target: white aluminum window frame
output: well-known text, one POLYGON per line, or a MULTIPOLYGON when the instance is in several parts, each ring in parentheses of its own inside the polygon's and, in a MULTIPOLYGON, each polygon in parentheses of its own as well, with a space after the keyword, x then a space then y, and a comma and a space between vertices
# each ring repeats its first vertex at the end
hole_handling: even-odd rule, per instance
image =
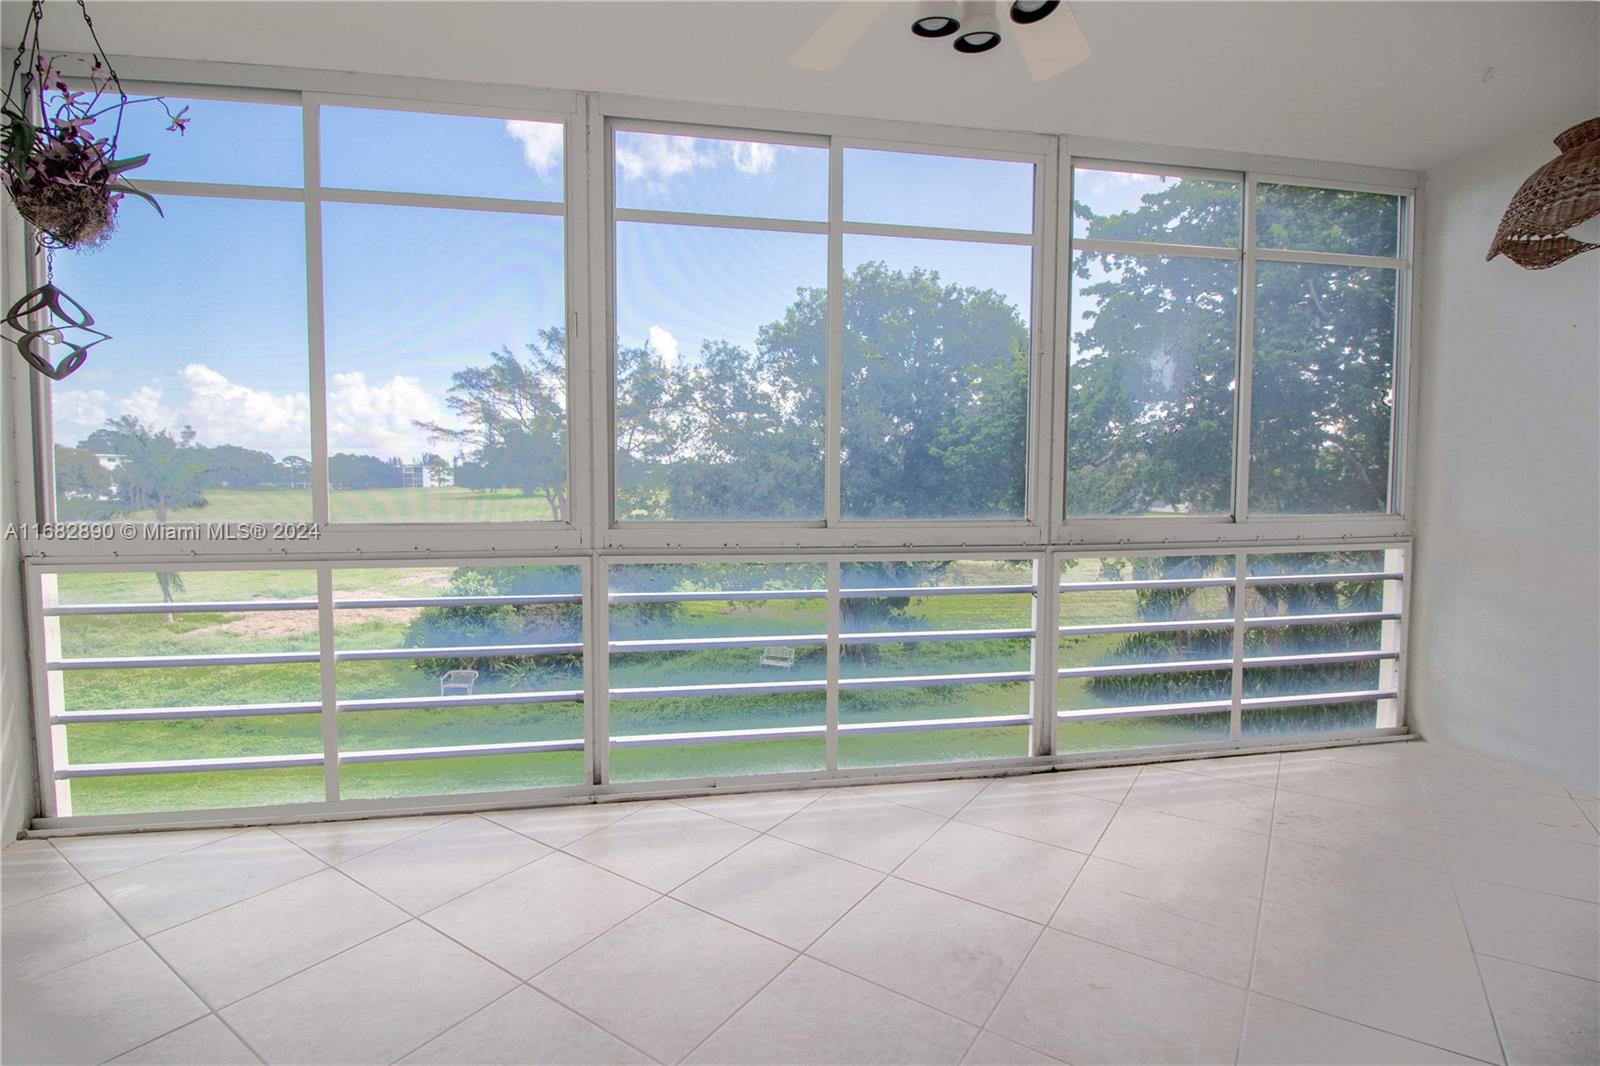
POLYGON ((606 327, 591 334, 592 410, 606 415, 596 419, 591 447, 594 458, 595 537, 602 548, 649 551, 668 548, 800 549, 854 547, 1042 546, 1048 542, 1049 414, 1052 375, 1056 267, 1048 239, 1055 228, 1056 138, 1032 134, 1013 134, 708 105, 668 104, 600 94, 590 102, 591 204, 601 205, 590 241, 605 252, 591 260, 590 292, 600 297, 592 313, 606 327), (614 509, 614 431, 616 323, 615 233, 617 221, 646 221, 827 235, 829 323, 825 395, 824 508, 820 520, 684 521, 680 520, 618 521, 614 509), (1033 253, 1029 323, 1031 356, 1025 511, 1017 518, 934 520, 845 519, 842 514, 843 242, 846 235, 891 236, 1025 246, 1033 253), (615 208, 614 132, 645 132, 823 146, 829 151, 828 219, 818 222, 615 208), (856 222, 843 218, 843 155, 848 148, 1030 163, 1034 169, 1031 233, 856 222))
MULTIPOLYGON (((721 788, 762 789, 820 781, 842 782, 1027 772, 1047 766, 1107 765, 1239 750, 1274 750, 1390 738, 1404 734, 1404 658, 1396 664, 1397 717, 1377 732, 1054 755, 1056 686, 1036 679, 1031 754, 1014 760, 757 776, 719 781, 608 783, 605 768, 608 726, 606 565, 624 561, 750 558, 831 561, 833 600, 840 561, 879 558, 1037 558, 1041 573, 1055 574, 1064 555, 1405 547, 1410 545, 1408 456, 1414 451, 1417 261, 1420 244, 1420 176, 1409 172, 1068 136, 1001 132, 525 88, 190 61, 119 58, 128 79, 176 95, 246 100, 297 101, 565 122, 569 522, 325 525, 321 540, 248 544, 135 538, 114 543, 30 540, 22 545, 28 581, 29 644, 40 653, 47 648, 37 594, 38 576, 49 571, 88 570, 397 566, 499 565, 584 562, 586 784, 566 788, 154 814, 58 818, 54 809, 47 671, 35 669, 34 701, 45 814, 39 828, 224 824, 605 799, 721 788), (833 142, 830 183, 838 193, 843 146, 1036 161, 1028 511, 1025 520, 816 524, 668 522, 649 530, 611 524, 611 264, 607 125, 612 120, 670 127, 725 127, 833 142), (1165 172, 1177 167, 1403 195, 1407 205, 1396 358, 1390 514, 1065 519, 1064 483, 1069 294, 1061 280, 1071 255, 1070 183, 1074 159, 1126 160, 1165 172)), ((36 462, 21 464, 21 522, 48 521, 53 514, 48 384, 13 358, 0 367, 18 386, 11 416, 21 441, 31 430, 36 462)), ((5 230, 8 300, 32 285, 33 266, 19 217, 10 208, 0 213, 5 230)), ((1040 633, 1059 625, 1056 581, 1040 580, 1034 622, 1040 633)), ((837 723, 837 612, 830 609, 829 716, 837 723)), ((1058 641, 1035 639, 1035 678, 1055 676, 1058 641)), ((260 198, 312 201, 312 188, 262 191, 260 198)), ((829 217, 830 261, 837 263, 844 219, 829 217)), ((322 440, 323 498, 326 507, 326 427, 312 427, 322 440)), ((188 192, 190 183, 149 183, 153 191, 188 192)), ((1247 243, 1240 257, 1279 258, 1247 243)), ((836 449, 839 411, 833 410, 829 443, 836 449)), ((1246 218, 1254 217, 1253 183, 1246 195, 1246 218)), ((325 389, 319 364, 309 378, 325 389)), ((377 193, 373 202, 412 195, 377 193)), ((828 765, 837 765, 836 731, 828 765)), ((1405 622, 1395 626, 1403 650, 1405 622)))

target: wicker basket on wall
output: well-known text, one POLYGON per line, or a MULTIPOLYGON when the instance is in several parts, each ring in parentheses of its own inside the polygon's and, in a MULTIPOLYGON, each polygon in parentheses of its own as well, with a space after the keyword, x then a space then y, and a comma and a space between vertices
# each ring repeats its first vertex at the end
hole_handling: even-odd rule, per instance
POLYGON ((1493 238, 1486 260, 1503 253, 1515 263, 1530 270, 1547 268, 1598 245, 1567 236, 1568 230, 1600 214, 1600 116, 1572 126, 1553 140, 1561 154, 1541 167, 1524 182, 1513 197, 1493 238))

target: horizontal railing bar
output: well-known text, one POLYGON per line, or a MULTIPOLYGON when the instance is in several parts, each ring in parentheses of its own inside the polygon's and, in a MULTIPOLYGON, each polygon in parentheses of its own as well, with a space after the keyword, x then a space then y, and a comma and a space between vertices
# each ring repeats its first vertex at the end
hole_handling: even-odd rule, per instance
MULTIPOLYGON (((826 733, 826 726, 822 724, 811 725, 691 732, 663 734, 613 735, 610 742, 620 747, 641 747, 823 737, 826 733)), ((842 733, 865 734, 899 732, 914 732, 978 728, 1026 726, 1032 722, 1031 714, 849 723, 841 723, 838 730, 842 733)))
POLYGON ((849 645, 973 641, 1011 639, 1028 639, 1034 637, 1034 630, 1030 628, 1006 629, 938 630, 918 630, 842 633, 839 638, 841 645, 849 645))
POLYGON ((148 668, 153 667, 192 667, 313 663, 320 662, 320 652, 306 652, 231 653, 223 654, 176 656, 150 656, 87 658, 73 658, 47 661, 46 668, 54 670, 148 668))
POLYGON ((1244 623, 1246 627, 1314 625, 1338 624, 1371 621, 1398 621, 1403 616, 1398 612, 1374 611, 1297 615, 1283 615, 1246 617, 1244 623))
MULTIPOLYGON (((1109 664, 1092 666, 1059 668, 1058 675, 1062 678, 1131 676, 1166 673, 1200 672, 1231 669, 1232 658, 1211 659, 1129 664, 1109 664)), ((1245 667, 1280 667, 1377 661, 1398 658, 1397 651, 1351 651, 1343 652, 1256 656, 1247 656, 1242 661, 1245 667)))
POLYGON ((771 646, 794 647, 825 644, 827 636, 823 634, 801 634, 754 636, 615 640, 610 642, 610 650, 614 653, 630 653, 660 651, 733 649, 771 646))
POLYGON ((1260 668, 1326 664, 1370 662, 1398 659, 1399 653, 1395 650, 1374 650, 1370 651, 1359 651, 1253 656, 1244 658, 1244 666, 1260 668))
POLYGON ((581 593, 561 594, 497 595, 358 599, 336 598, 331 602, 334 609, 372 609, 426 607, 499 606, 551 604, 579 604, 583 601, 581 593))
POLYGON ((1032 724, 1032 716, 1028 714, 890 721, 839 723, 839 733, 846 734, 937 731, 941 730, 958 729, 1024 726, 1032 724))
POLYGON ((320 753, 303 754, 182 760, 167 760, 143 762, 71 765, 57 769, 54 774, 56 779, 64 779, 182 773, 190 773, 322 766, 325 757, 320 753))
POLYGON ((470 695, 422 696, 346 699, 337 701, 337 710, 355 712, 389 710, 431 709, 462 707, 583 702, 583 690, 552 690, 536 692, 476 693, 470 695))
POLYGON ((1178 716, 1216 712, 1225 712, 1231 710, 1231 699, 1178 703, 1133 705, 1058 711, 1057 718, 1062 721, 1161 716, 1178 716))
POLYGON ((675 733, 624 735, 613 735, 610 742, 617 747, 645 747, 787 739, 799 739, 825 736, 826 727, 822 724, 814 725, 675 733))
POLYGON ((1362 690, 1354 691, 1315 693, 1289 696, 1247 697, 1241 700, 1241 708, 1246 709, 1291 707, 1298 706, 1331 705, 1393 699, 1397 698, 1397 692, 1386 690, 1362 690))
POLYGON ((559 642, 557 643, 451 646, 424 648, 358 649, 334 652, 336 661, 357 661, 473 657, 485 657, 557 654, 570 654, 583 651, 582 642, 559 642))
POLYGON ((1321 574, 1251 575, 1246 578, 1247 585, 1261 586, 1300 584, 1349 583, 1404 580, 1405 574, 1400 571, 1386 571, 1382 572, 1348 572, 1321 574))
MULTIPOLYGON (((826 644, 826 633, 756 636, 623 640, 611 641, 610 648, 613 653, 628 653, 679 650, 731 649, 772 646, 797 647, 826 644)), ((842 633, 839 638, 842 645, 944 642, 1032 638, 1035 632, 1029 628, 1009 629, 945 630, 918 630, 842 633)))
POLYGON ((841 678, 839 684, 840 690, 859 689, 935 687, 954 685, 1027 682, 1034 679, 1033 671, 1007 671, 999 672, 935 675, 841 678))
POLYGON ((1032 594, 1037 591, 1034 584, 1012 585, 930 586, 926 587, 914 586, 847 588, 840 589, 840 599, 865 599, 895 597, 911 597, 915 598, 949 596, 1008 594, 1032 594))
POLYGON ((139 602, 116 604, 60 604, 43 607, 44 616, 60 616, 142 614, 221 613, 281 611, 316 611, 318 606, 316 600, 278 600, 265 599, 245 601, 194 601, 165 603, 151 602, 139 602))
POLYGON ((611 689, 609 695, 614 700, 668 698, 729 695, 769 695, 820 692, 826 691, 825 679, 807 680, 727 683, 672 686, 628 687, 611 689))
POLYGON ((1223 577, 1156 579, 1134 579, 1091 582, 1062 582, 1059 587, 1062 592, 1175 589, 1219 587, 1232 587, 1237 580, 1233 577, 1223 577))
POLYGON ((319 701, 267 704, 217 705, 162 708, 98 709, 59 712, 50 716, 51 724, 67 725, 106 722, 236 718, 320 713, 322 706, 319 701))
POLYGON ((1086 678, 1146 675, 1150 674, 1231 670, 1233 663, 1231 658, 1199 660, 1182 660, 1167 662, 1128 664, 1117 664, 1081 667, 1066 667, 1058 669, 1058 676, 1065 678, 1086 678))
POLYGON ((404 749, 365 750, 340 753, 339 760, 341 764, 365 764, 447 758, 546 753, 551 752, 579 751, 583 749, 583 739, 514 742, 404 749))
POLYGON ((1061 626, 1059 631, 1063 636, 1150 632, 1169 632, 1214 629, 1232 629, 1233 618, 1205 619, 1172 620, 1095 624, 1078 624, 1061 626))
POLYGON ((728 601, 825 599, 826 590, 798 589, 776 589, 771 590, 695 590, 660 592, 611 592, 608 596, 609 603, 707 602, 728 601))

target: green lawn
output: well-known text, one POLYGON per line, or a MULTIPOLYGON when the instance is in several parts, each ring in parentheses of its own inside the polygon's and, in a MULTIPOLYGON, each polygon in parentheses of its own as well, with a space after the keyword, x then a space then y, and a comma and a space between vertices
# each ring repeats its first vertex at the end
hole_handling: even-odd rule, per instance
MULTIPOLYGON (((318 645, 315 611, 68 617, 60 622, 67 657, 314 650, 318 645)), ((67 709, 150 707, 241 703, 320 702, 320 668, 313 663, 160 669, 73 670, 62 674, 67 709)), ((323 748, 319 713, 264 717, 73 725, 65 730, 72 764, 319 752, 323 748)), ((582 706, 564 703, 347 713, 339 721, 339 743, 346 752, 582 737, 582 706)), ((81 814, 298 802, 322 797, 322 770, 314 768, 185 775, 124 776, 73 782, 74 811, 81 814)), ((456 793, 581 784, 580 752, 347 765, 341 772, 342 795, 352 798, 456 793)), ((611 701, 613 736, 823 723, 825 703, 821 693, 611 701)), ((613 748, 613 780, 636 781, 823 769, 822 741, 807 739, 613 748)), ((761 665, 761 648, 614 654, 610 663, 613 688, 824 677, 825 658, 819 645, 800 648, 789 670, 761 665)), ((750 603, 692 602, 666 620, 620 605, 611 612, 616 637, 824 633, 821 605, 814 601, 773 600, 750 603)), ((842 723, 1029 713, 1029 684, 1020 683, 842 692, 842 723)), ((840 765, 846 768, 1023 756, 1028 749, 1026 727, 841 736, 840 765)), ((844 677, 1023 670, 1029 663, 1029 640, 847 646, 840 669, 844 677)), ((1095 751, 1226 738, 1228 725, 1224 714, 1061 724, 1058 751, 1095 751)), ((1027 626, 1031 603, 1026 594, 915 598, 890 626, 955 629, 1027 626)), ((438 696, 440 661, 340 662, 336 675, 340 698, 438 696)), ((183 574, 182 600, 300 597, 314 594, 314 579, 305 571, 194 571, 183 574)), ((365 597, 424 595, 448 589, 448 567, 338 569, 336 588, 365 597)), ((338 611, 335 644, 342 649, 404 647, 420 608, 338 611)), ((478 692, 581 689, 581 667, 567 655, 520 660, 516 672, 486 671, 477 684, 478 692)), ((67 602, 151 600, 161 595, 153 574, 62 574, 60 595, 67 602)), ((1370 706, 1257 716, 1251 733, 1370 725, 1370 706)), ((1140 617, 1133 592, 1099 592, 1063 598, 1064 621, 1120 621, 1140 617)), ((1092 663, 1125 658, 1122 635, 1063 640, 1063 662, 1092 663)), ((1076 708, 1142 701, 1074 679, 1060 685, 1060 707, 1076 708)), ((1026 581, 1026 572, 965 564, 942 575, 942 582, 990 583, 1026 581)))
MULTIPOLYGON (((330 495, 331 522, 345 523, 420 522, 519 522, 547 520, 552 516, 548 503, 540 497, 523 496, 518 490, 482 490, 452 487, 395 489, 335 490, 330 495)), ((207 489, 205 506, 173 510, 169 515, 170 522, 309 522, 312 518, 311 491, 302 489, 263 489, 245 490, 207 489)), ((154 511, 135 511, 116 518, 137 521, 154 521, 154 511)))

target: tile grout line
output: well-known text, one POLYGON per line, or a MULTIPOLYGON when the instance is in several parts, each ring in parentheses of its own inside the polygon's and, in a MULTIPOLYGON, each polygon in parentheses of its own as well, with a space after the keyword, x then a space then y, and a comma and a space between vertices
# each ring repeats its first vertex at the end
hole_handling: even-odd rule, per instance
MULTIPOLYGON (((989 1025, 1010 992, 1017 978, 1026 967, 1046 932, 1054 928, 1053 923, 1066 899, 1126 802, 1126 798, 1143 773, 1141 768, 1117 802, 1111 816, 1097 835, 1094 843, 1084 855, 1084 860, 1073 875, 1047 918, 1040 924, 1038 932, 988 1011, 962 1056, 963 1063, 985 1032, 991 1032, 989 1025)), ((1031 1048, 1051 1058, 1057 1057, 1038 1048, 1031 1048)), ((992 1034, 1002 1039, 1012 1039, 996 1032, 992 1034)), ((1020 1046, 1030 1046, 1017 1040, 1020 1046)))
MULTIPOLYGON (((1465 909, 1461 902, 1456 869, 1446 856, 1446 875, 1468 945, 1468 951, 1478 978, 1479 986, 1500 1053, 1500 1063, 1509 1063, 1499 1021, 1483 975, 1482 968, 1473 940, 1465 909)), ((1430 791, 1422 779, 1420 767, 1415 767, 1418 779, 1423 786, 1422 799, 1429 826, 1438 840, 1440 831, 1430 791)))
POLYGON ((1235 1066, 1241 1061, 1248 1032, 1250 997, 1253 988, 1265 911, 1267 907, 1266 886, 1270 875, 1278 793, 1282 788, 1282 763, 1281 755, 1274 778, 1273 800, 1269 814, 1266 852, 1264 856, 1262 873, 1257 895, 1257 918, 1252 936, 1250 959, 1245 975, 1244 992, 1244 1002, 1238 1024, 1235 1057, 1235 1066))
POLYGON ((149 942, 148 938, 129 922, 94 882, 85 881, 108 907, 121 918, 130 931, 138 938, 136 942, 140 944, 169 972, 174 976, 204 1009, 202 1014, 133 1047, 126 1048, 109 1058, 115 1058, 167 1036, 199 1020, 208 1014, 216 1019, 253 1055, 262 1063, 267 1063, 265 1056, 216 1010, 204 996, 149 942))

